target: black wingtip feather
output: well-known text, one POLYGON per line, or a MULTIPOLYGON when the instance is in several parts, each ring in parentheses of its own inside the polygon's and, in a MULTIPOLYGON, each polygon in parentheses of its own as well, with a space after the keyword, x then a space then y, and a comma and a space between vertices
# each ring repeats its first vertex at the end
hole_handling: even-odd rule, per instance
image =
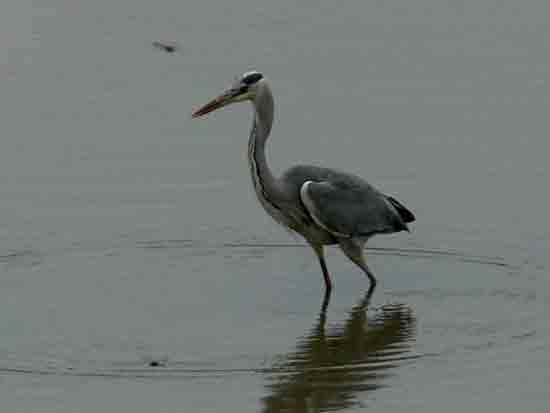
POLYGON ((409 210, 402 204, 394 198, 390 196, 387 196, 388 199, 397 211, 404 222, 407 223, 414 222, 416 219, 413 213, 409 210))

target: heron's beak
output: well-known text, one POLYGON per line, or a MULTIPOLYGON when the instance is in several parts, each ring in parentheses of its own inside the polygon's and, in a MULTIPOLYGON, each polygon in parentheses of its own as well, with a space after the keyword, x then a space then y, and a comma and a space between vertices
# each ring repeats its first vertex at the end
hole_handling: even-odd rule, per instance
POLYGON ((192 118, 198 118, 220 108, 230 104, 241 100, 242 95, 238 89, 230 89, 225 92, 198 109, 192 114, 192 118))

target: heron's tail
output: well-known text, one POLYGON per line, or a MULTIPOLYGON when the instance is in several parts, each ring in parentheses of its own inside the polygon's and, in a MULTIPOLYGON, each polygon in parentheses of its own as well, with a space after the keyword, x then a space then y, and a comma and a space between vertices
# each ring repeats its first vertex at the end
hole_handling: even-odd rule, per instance
POLYGON ((414 222, 416 219, 413 213, 402 204, 394 198, 390 196, 387 196, 387 198, 396 210, 404 222, 407 223, 414 222))

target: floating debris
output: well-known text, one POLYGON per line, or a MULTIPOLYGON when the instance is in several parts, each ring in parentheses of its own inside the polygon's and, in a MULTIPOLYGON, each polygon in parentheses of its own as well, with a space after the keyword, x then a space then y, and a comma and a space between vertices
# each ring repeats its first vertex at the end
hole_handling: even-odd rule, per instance
POLYGON ((166 41, 153 41, 153 46, 158 49, 172 54, 179 50, 179 46, 176 42, 166 41))
POLYGON ((149 366, 152 367, 165 367, 166 365, 165 361, 153 360, 149 362, 149 366))

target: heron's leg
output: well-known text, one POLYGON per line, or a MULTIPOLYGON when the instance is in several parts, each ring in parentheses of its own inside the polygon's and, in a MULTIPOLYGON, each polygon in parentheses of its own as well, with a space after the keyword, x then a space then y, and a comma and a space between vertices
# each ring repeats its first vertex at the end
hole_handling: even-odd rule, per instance
POLYGON ((326 317, 326 311, 328 307, 330 300, 331 294, 331 290, 327 289, 326 288, 322 304, 320 315, 322 317, 326 317))
POLYGON ((318 258, 322 271, 325 283, 326 290, 325 294, 325 298, 330 295, 332 288, 332 284, 324 256, 324 249, 322 245, 318 244, 311 244, 318 258))
POLYGON ((364 254, 363 253, 364 241, 362 241, 346 238, 338 238, 339 244, 341 249, 348 258, 358 266, 360 267, 370 280, 371 285, 369 289, 369 293, 372 294, 373 291, 377 283, 378 282, 366 263, 364 254))

